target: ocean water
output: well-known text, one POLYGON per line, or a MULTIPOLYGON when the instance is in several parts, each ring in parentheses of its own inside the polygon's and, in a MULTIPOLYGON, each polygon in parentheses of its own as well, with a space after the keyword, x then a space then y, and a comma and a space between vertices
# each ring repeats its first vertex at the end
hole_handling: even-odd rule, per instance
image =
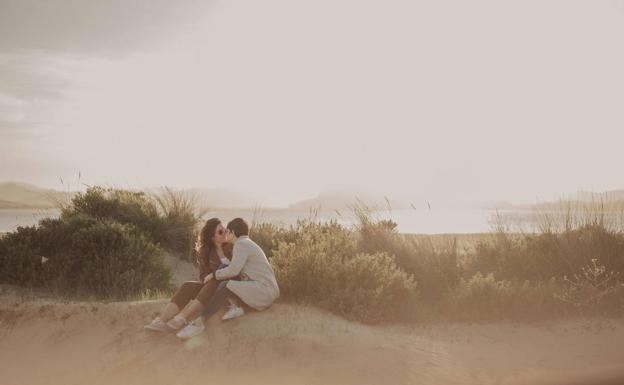
MULTIPOLYGON (((409 210, 376 211, 371 215, 380 219, 391 219, 397 222, 399 231, 403 233, 418 233, 427 234, 450 233, 475 233, 488 232, 492 230, 491 221, 496 213, 490 210, 468 209, 453 209, 419 210, 407 209, 409 210)), ((216 216, 226 222, 231 219, 240 216, 250 221, 269 222, 288 226, 296 223, 297 219, 308 218, 322 221, 335 220, 344 225, 351 226, 355 224, 356 220, 352 213, 338 211, 315 213, 304 211, 277 209, 265 209, 263 210, 218 210, 207 213, 204 218, 216 216)), ((56 217, 60 214, 58 210, 0 210, 0 232, 9 232, 14 230, 19 226, 28 226, 37 224, 39 220, 50 217, 56 217)))
MULTIPOLYGON (((490 210, 468 209, 452 209, 422 210, 404 209, 406 210, 376 211, 372 213, 373 217, 380 219, 391 219, 397 223, 399 232, 406 233, 436 234, 443 233, 475 233, 488 232, 492 230, 491 221, 496 212, 490 210)), ((356 224, 356 217, 350 212, 331 212, 313 213, 300 211, 280 210, 259 211, 255 214, 258 221, 287 225, 295 224, 298 218, 306 218, 317 219, 321 221, 334 220, 346 226, 352 226, 356 224)), ((251 219, 250 212, 240 211, 210 212, 204 217, 217 216, 226 221, 237 216, 251 219)))
POLYGON ((37 224, 42 219, 53 217, 59 217, 60 211, 56 209, 0 209, 0 232, 10 232, 15 230, 19 226, 29 226, 37 224))

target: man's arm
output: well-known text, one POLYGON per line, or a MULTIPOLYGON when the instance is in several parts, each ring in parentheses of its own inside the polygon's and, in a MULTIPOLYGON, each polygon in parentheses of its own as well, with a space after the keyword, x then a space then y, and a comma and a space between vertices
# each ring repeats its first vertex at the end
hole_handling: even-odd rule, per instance
POLYGON ((248 258, 250 252, 248 247, 244 244, 237 242, 234 246, 232 259, 229 265, 223 269, 217 270, 214 274, 215 279, 220 281, 235 277, 239 275, 248 258))

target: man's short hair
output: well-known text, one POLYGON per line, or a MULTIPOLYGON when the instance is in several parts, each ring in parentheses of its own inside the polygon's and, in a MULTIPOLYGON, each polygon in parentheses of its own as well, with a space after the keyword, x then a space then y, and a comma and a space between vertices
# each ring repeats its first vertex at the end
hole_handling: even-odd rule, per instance
POLYGON ((232 220, 227 224, 227 229, 228 229, 233 232, 236 237, 244 236, 248 236, 249 234, 249 226, 246 221, 242 218, 239 217, 232 220))

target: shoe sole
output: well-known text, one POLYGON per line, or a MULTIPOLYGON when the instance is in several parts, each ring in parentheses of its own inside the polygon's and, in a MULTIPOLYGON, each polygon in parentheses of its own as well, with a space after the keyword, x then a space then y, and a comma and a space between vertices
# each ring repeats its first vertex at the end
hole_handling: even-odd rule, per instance
POLYGON ((177 334, 176 333, 176 337, 182 340, 188 340, 199 335, 203 333, 203 329, 202 331, 194 335, 190 336, 181 336, 177 334))
POLYGON ((245 313, 242 314, 228 317, 227 318, 223 317, 222 320, 225 321, 231 320, 237 318, 241 317, 245 315, 245 313))
POLYGON ((179 326, 181 327, 175 328, 173 327, 168 324, 166 326, 168 331, 171 331, 178 332, 185 328, 188 325, 186 324, 179 326))
POLYGON ((144 326, 144 330, 156 332, 164 332, 162 333, 169 331, 166 329, 158 328, 156 327, 144 326))

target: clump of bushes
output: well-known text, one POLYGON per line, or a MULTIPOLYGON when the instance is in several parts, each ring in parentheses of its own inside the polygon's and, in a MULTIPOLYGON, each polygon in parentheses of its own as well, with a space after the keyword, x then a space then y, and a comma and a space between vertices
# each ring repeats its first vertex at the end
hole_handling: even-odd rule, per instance
POLYGON ((584 313, 609 315, 616 314, 624 310, 624 285, 618 279, 620 274, 609 270, 595 258, 587 265, 581 268, 581 272, 569 277, 565 276, 562 287, 554 296, 572 306, 584 313))
POLYGON ((491 321, 507 319, 518 320, 534 320, 555 317, 571 313, 571 307, 555 298, 555 294, 562 285, 554 279, 544 283, 533 283, 526 281, 497 280, 493 274, 477 273, 468 279, 462 278, 458 286, 441 299, 435 306, 439 313, 438 316, 448 319, 464 321, 491 321))
MULTIPOLYGON (((348 318, 371 323, 431 319, 478 321, 508 319, 540 319, 572 315, 621 315, 624 311, 624 232, 601 214, 591 217, 564 216, 560 225, 556 216, 546 216, 537 232, 515 234, 502 227, 470 247, 460 251, 455 237, 438 238, 400 234, 394 221, 376 218, 365 206, 355 206, 356 226, 350 229, 333 221, 321 223, 313 219, 299 220, 295 226, 284 227, 268 223, 253 223, 250 235, 264 250, 274 267, 283 298, 316 305, 348 318)), ((165 188, 157 197, 143 193, 93 187, 75 197, 62 211, 60 218, 42 220, 38 226, 21 228, 0 238, 0 282, 48 289, 77 295, 122 298, 153 290, 167 290, 170 274, 163 262, 162 251, 166 250, 184 258, 192 259, 196 228, 201 214, 193 198, 165 188)))
POLYGON ((500 308, 499 315, 516 314, 511 310, 514 306, 531 314, 538 314, 541 319, 572 314, 593 315, 621 315, 624 311, 622 276, 624 269, 624 233, 615 215, 608 216, 601 207, 584 207, 576 211, 567 205, 566 210, 541 213, 535 224, 537 232, 515 234, 501 228, 488 239, 480 241, 466 261, 465 270, 470 277, 476 277, 474 282, 464 280, 459 290, 463 295, 455 296, 454 301, 470 303, 481 297, 485 303, 481 311, 488 315, 488 310, 500 308), (513 304, 504 307, 488 304, 484 296, 466 295, 466 287, 471 287, 483 280, 498 285, 497 298, 502 298, 504 293, 514 294, 513 304), (540 295, 544 289, 547 296, 540 295))
POLYGON ((253 223, 250 232, 250 236, 263 250, 269 260, 271 260, 274 252, 278 247, 280 242, 292 243, 296 242, 299 236, 298 229, 305 226, 305 221, 300 220, 297 225, 287 228, 271 223, 253 223))
POLYGON ((96 186, 88 188, 86 192, 77 194, 72 200, 70 204, 61 208, 61 219, 67 219, 76 216, 84 216, 100 220, 109 220, 132 225, 143 232, 162 248, 183 259, 194 260, 194 243, 196 236, 197 226, 203 212, 198 206, 194 197, 165 187, 158 194, 150 195, 143 192, 139 192, 107 188, 96 186))
POLYGON ((0 282, 46 289, 56 292, 77 296, 94 296, 98 298, 125 298, 140 294, 148 290, 169 290, 170 271, 164 263, 161 250, 154 244, 148 236, 133 225, 116 222, 108 219, 102 220, 84 216, 73 216, 65 219, 47 219, 40 222, 39 226, 21 227, 3 237, 0 243, 0 282))
POLYGON ((611 231, 597 224, 588 224, 575 229, 567 230, 561 233, 536 233, 512 238, 505 234, 500 234, 491 241, 482 241, 477 245, 475 254, 471 258, 469 263, 471 271, 492 272, 498 279, 517 279, 543 282, 553 277, 571 276, 590 263, 593 256, 600 256, 608 270, 624 272, 624 234, 611 231))
POLYGON ((532 320, 575 315, 616 315, 624 313, 624 290, 619 273, 624 271, 624 234, 594 221, 578 222, 577 228, 569 225, 561 232, 547 231, 528 234, 514 234, 503 229, 486 236, 472 247, 460 251, 455 237, 436 238, 425 236, 412 236, 398 233, 396 223, 389 220, 378 220, 364 207, 356 207, 357 224, 352 230, 332 222, 323 224, 307 221, 286 229, 278 226, 261 224, 252 234, 271 255, 284 297, 315 304, 347 317, 372 322, 391 320, 445 319, 475 321, 510 319, 532 320), (587 276, 590 255, 600 255, 606 271, 613 271, 608 288, 590 285, 587 276))
POLYGON ((447 242, 440 244, 434 244, 430 238, 419 239, 398 233, 396 223, 390 220, 376 219, 368 208, 360 205, 354 208, 357 220, 355 231, 357 239, 357 251, 364 253, 386 253, 394 257, 397 265, 404 271, 414 276, 419 286, 420 300, 428 302, 434 302, 438 300, 457 285, 462 275, 462 268, 459 262, 459 252, 455 238, 450 238, 447 242))
POLYGON ((299 234, 296 242, 280 242, 272 257, 272 261, 283 297, 316 305, 330 310, 348 318, 368 322, 378 322, 396 319, 403 303, 416 294, 416 283, 412 276, 401 270, 396 264, 394 258, 386 253, 358 253, 356 249, 357 244, 353 232, 332 221, 324 224, 309 222, 300 222, 294 230, 299 234))
POLYGON ((170 272, 163 261, 163 249, 185 259, 192 259, 196 228, 200 216, 193 198, 166 188, 158 195, 99 187, 90 187, 83 193, 77 194, 70 203, 62 206, 60 218, 41 220, 38 226, 22 227, 0 239, 0 282, 33 287, 39 287, 73 295, 87 295, 102 298, 124 298, 150 291, 169 290, 170 272))

